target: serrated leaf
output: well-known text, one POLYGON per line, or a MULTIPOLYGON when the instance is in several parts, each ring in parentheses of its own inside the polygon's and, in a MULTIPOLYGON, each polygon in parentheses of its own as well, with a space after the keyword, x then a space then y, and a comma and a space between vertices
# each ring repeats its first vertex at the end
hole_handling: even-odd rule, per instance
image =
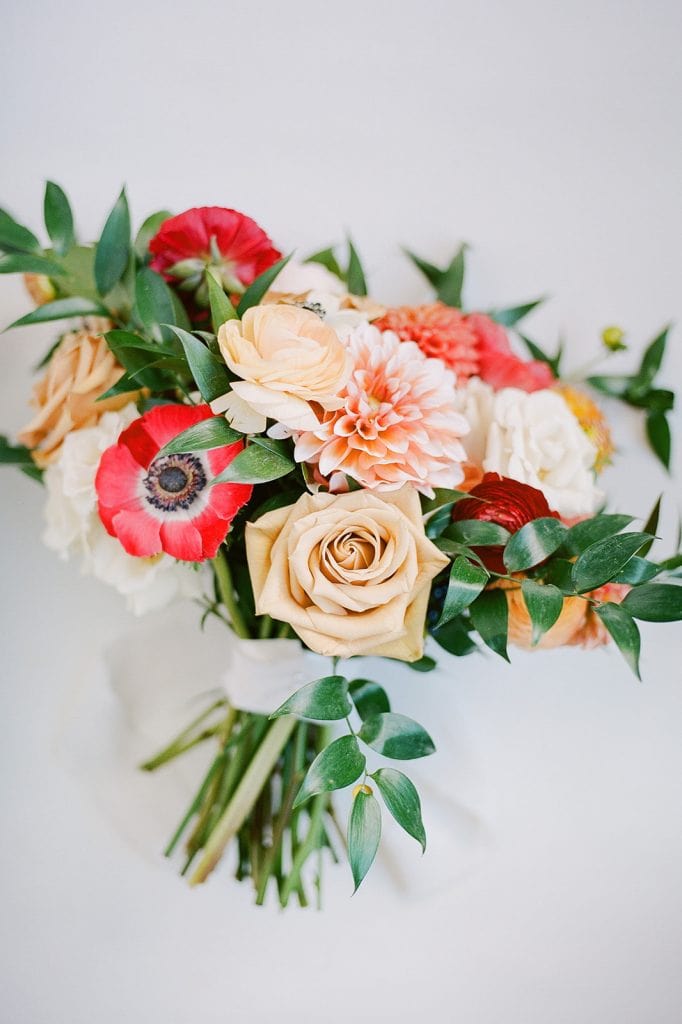
POLYGON ((102 296, 107 295, 120 280, 126 269, 129 259, 131 230, 130 215, 125 190, 123 188, 108 217, 98 243, 95 257, 94 272, 98 293, 102 296))
POLYGON ((456 558, 451 567, 446 594, 441 615, 435 627, 441 627, 457 616, 469 606, 483 590, 490 577, 488 572, 479 565, 473 563, 461 555, 456 558))
POLYGON ((75 243, 75 238, 73 216, 69 201, 64 191, 55 182, 47 181, 44 198, 44 218, 46 229, 56 252, 61 255, 67 253, 75 243))
POLYGON ((523 579, 521 586, 523 597, 530 617, 532 628, 532 645, 536 645, 547 631, 555 624, 561 613, 563 606, 563 594, 559 589, 551 584, 541 584, 529 579, 523 579))
POLYGON ((646 583, 632 589, 625 598, 620 607, 627 611, 633 617, 644 621, 655 622, 669 622, 682 620, 682 586, 672 583, 646 583))
POLYGON ((509 539, 510 535, 506 529, 496 523, 473 519, 471 520, 460 520, 452 523, 444 532, 444 536, 457 542, 472 547, 505 545, 509 539))
POLYGON ((669 471, 671 452, 671 432, 665 414, 660 412, 650 412, 646 419, 646 432, 651 447, 665 468, 669 471))
POLYGON ((107 315, 107 311, 101 304, 79 297, 70 297, 50 302, 36 308, 10 325, 7 329, 81 316, 87 316, 91 315, 102 316, 107 315))
POLYGON ((518 572, 534 567, 543 561, 559 548, 566 534, 566 528, 558 519, 547 517, 542 517, 527 523, 511 536, 505 547, 503 554, 503 560, 509 572, 518 572))
POLYGON ((504 591, 500 589, 484 591, 469 608, 469 613, 474 627, 483 642, 498 655, 508 661, 507 646, 508 618, 508 604, 504 591))
POLYGON ((595 589, 612 580, 624 567, 650 537, 647 533, 626 533, 610 537, 592 544, 580 555, 573 568, 572 577, 577 593, 583 593, 595 589))
POLYGON ((421 725, 409 717, 391 712, 385 712, 370 716, 364 721, 358 734, 361 740, 377 752, 387 757, 402 760, 413 759, 431 755, 435 750, 435 746, 431 738, 421 725))
POLYGON ((289 255, 278 261, 259 276, 253 282, 245 291, 237 307, 237 313, 239 317, 243 317, 244 313, 251 307, 259 304, 261 300, 267 292, 278 275, 291 258, 294 253, 290 253, 289 255))
POLYGON ((360 718, 364 720, 375 714, 390 711, 390 702, 385 690, 377 683, 371 680, 363 679, 356 679, 349 684, 350 695, 360 718))
POLYGON ((393 768, 380 768, 370 776, 376 783, 388 810, 398 824, 402 828, 420 844, 423 853, 426 848, 426 835, 422 819, 420 799, 416 788, 410 779, 401 772, 393 768))
POLYGON ((229 298, 225 293, 222 287, 216 280, 210 270, 207 270, 205 277, 207 285, 212 324, 214 332, 217 336, 220 326, 229 320, 237 318, 237 313, 229 298))
POLYGON ((634 517, 621 514, 601 514, 579 523, 568 529, 560 550, 570 555, 576 555, 581 553, 593 543, 619 533, 632 522, 634 517))
MULTIPOLYGON (((517 306, 493 310, 488 314, 490 318, 503 326, 509 327, 513 327, 529 314, 533 310, 545 301, 545 297, 540 298, 517 306)), ((545 357, 544 361, 548 361, 545 357)))
POLYGON ((332 675, 310 682, 299 689, 280 706, 270 717, 275 718, 291 714, 301 718, 317 721, 335 721, 347 718, 353 709, 348 693, 349 687, 348 680, 342 676, 332 675))
POLYGON ((0 249, 10 252, 40 252, 41 248, 39 241, 29 229, 15 221, 13 217, 4 210, 0 209, 0 249))
POLYGON ((347 735, 333 741, 320 752, 310 766, 294 802, 294 808, 298 807, 312 795, 344 788, 355 782, 365 769, 366 758, 360 750, 355 736, 347 735))
POLYGON ((18 273, 39 274, 55 277, 63 276, 65 272, 64 268, 57 262, 42 256, 29 253, 20 253, 16 252, 0 256, 0 274, 18 273))
POLYGON ((227 482, 256 484, 275 480, 287 475, 295 468, 294 462, 278 450, 255 443, 251 443, 244 451, 240 452, 224 471, 211 481, 211 485, 227 482))
MULTIPOLYGON (((181 343, 192 375, 203 398, 208 403, 229 392, 230 384, 225 364, 216 356, 195 336, 181 328, 168 325, 181 343)), ((234 466, 233 462, 228 469, 234 466)), ((238 458, 246 452, 242 452, 238 458)))
POLYGON ((137 233, 134 244, 134 250, 137 257, 143 264, 149 256, 149 244, 152 239, 158 232, 163 223, 173 215, 168 211, 162 210, 155 212, 146 218, 137 233))
POLYGON ((374 861, 381 837, 381 811, 375 796, 360 789, 354 797, 350 812, 348 830, 348 854, 356 892, 374 861))
POLYGON ((596 612, 636 676, 640 680, 639 664, 640 648, 641 644, 639 630, 634 620, 622 606, 609 602, 596 607, 596 612))
POLYGON ((219 416, 201 421, 185 430, 170 441, 160 450, 159 456, 208 450, 231 445, 238 441, 243 440, 243 435, 229 426, 224 418, 219 416))
POLYGON ((349 257, 348 268, 346 276, 346 281, 349 292, 354 295, 361 296, 367 296, 367 287, 365 273, 360 259, 356 249, 351 239, 349 237, 348 242, 349 257))

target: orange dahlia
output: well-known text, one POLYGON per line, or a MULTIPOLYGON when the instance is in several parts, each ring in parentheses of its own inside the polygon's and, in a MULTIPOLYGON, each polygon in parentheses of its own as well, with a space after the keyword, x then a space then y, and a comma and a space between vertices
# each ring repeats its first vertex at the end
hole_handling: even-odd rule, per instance
POLYGON ((478 373, 478 340, 476 334, 461 311, 439 302, 414 307, 406 306, 390 309, 374 325, 381 331, 392 331, 403 341, 414 341, 426 356, 441 359, 456 375, 458 384, 464 383, 469 377, 478 373))

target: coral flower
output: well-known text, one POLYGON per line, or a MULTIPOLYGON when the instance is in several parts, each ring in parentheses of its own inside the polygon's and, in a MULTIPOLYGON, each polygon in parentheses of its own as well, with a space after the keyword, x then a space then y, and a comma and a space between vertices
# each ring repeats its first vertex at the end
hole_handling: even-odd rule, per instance
POLYGON ((221 472, 243 448, 242 441, 204 452, 159 456, 160 449, 181 432, 212 415, 209 406, 160 405, 154 408, 132 423, 120 436, 117 443, 103 453, 95 481, 100 518, 108 532, 117 538, 129 554, 144 557, 164 552, 180 560, 199 561, 214 557, 236 513, 249 499, 253 489, 250 485, 226 483, 208 487, 209 481, 221 472))
POLYGON ((608 424, 600 408, 585 392, 564 384, 558 384, 554 387, 561 395, 588 438, 594 446, 597 453, 594 465, 595 472, 599 473, 611 462, 611 458, 615 451, 615 447, 608 424))
POLYGON ((165 221, 148 246, 153 257, 150 267, 170 280, 180 280, 189 291, 201 286, 204 268, 209 265, 216 268, 226 288, 234 292, 240 292, 281 257, 281 253, 273 246, 267 234, 249 217, 235 210, 218 207, 202 207, 190 209, 165 221))
MULTIPOLYGON (((455 503, 452 515, 453 521, 474 520, 496 523, 513 534, 533 520, 546 517, 559 518, 558 513, 552 510, 541 491, 529 485, 502 476, 496 473, 486 473, 481 482, 469 491, 471 497, 455 503)), ((502 573, 507 572, 502 559, 503 546, 488 546, 473 549, 491 571, 502 573)))
POLYGON ((343 490, 347 485, 343 473, 369 489, 393 490, 409 482, 424 494, 431 495, 434 487, 455 487, 464 477, 461 464, 466 457, 459 438, 469 430, 467 420, 454 409, 454 376, 439 359, 426 358, 415 343, 403 342, 392 332, 381 333, 375 327, 364 324, 352 331, 346 341, 353 368, 349 380, 341 394, 342 408, 327 411, 318 428, 302 433, 295 444, 296 461, 313 463, 329 483, 330 490, 343 490))
POLYGON ((478 373, 479 368, 477 335, 461 311, 439 302, 414 307, 406 306, 388 310, 374 325, 381 331, 393 331, 403 341, 414 341, 427 356, 441 359, 456 375, 458 384, 465 382, 469 377, 478 373))
POLYGON ((533 360, 527 361, 520 358, 513 352, 506 332, 503 327, 484 314, 471 314, 466 318, 468 327, 475 333, 477 345, 478 375, 496 390, 506 387, 515 387, 527 392, 531 392, 550 387, 554 381, 552 371, 546 363, 533 360))

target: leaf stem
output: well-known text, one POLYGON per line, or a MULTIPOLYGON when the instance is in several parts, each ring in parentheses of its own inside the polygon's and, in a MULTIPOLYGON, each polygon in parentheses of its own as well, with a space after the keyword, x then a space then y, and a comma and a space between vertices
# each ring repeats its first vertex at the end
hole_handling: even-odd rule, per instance
POLYGON ((218 588, 221 599, 229 614, 232 627, 238 636, 245 639, 249 639, 251 635, 235 600, 232 578, 227 558, 223 550, 219 550, 212 562, 218 584, 218 588))

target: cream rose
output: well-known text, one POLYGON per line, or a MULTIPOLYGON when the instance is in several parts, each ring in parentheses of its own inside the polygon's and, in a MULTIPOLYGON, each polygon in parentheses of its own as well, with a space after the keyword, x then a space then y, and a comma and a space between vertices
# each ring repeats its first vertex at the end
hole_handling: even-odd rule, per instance
POLYGON ((418 493, 411 485, 381 496, 363 490, 334 496, 326 493, 302 496, 294 505, 272 511, 246 527, 247 558, 258 612, 290 624, 309 649, 326 656, 381 655, 408 661, 418 660, 423 654, 424 626, 431 581, 449 560, 425 537, 418 493))
POLYGON ((271 418, 292 430, 314 429, 320 423, 312 403, 326 410, 338 408, 341 403, 338 397, 350 374, 350 360, 335 331, 313 312, 295 306, 267 304, 250 308, 242 320, 231 320, 221 326, 218 336, 220 350, 227 365, 240 380, 233 383, 232 392, 211 404, 214 412, 226 412, 228 419, 249 433, 265 430, 266 418, 271 418))

